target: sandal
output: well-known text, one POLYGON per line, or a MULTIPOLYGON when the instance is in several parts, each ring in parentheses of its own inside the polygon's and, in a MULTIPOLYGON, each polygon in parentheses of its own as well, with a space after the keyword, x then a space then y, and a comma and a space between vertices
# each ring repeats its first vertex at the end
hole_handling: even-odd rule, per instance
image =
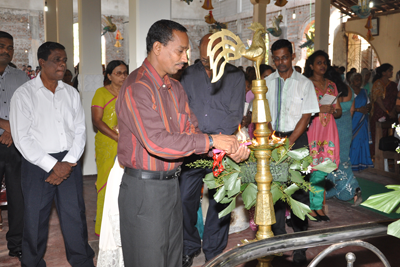
POLYGON ((358 188, 360 187, 356 188, 354 197, 356 197, 356 200, 355 200, 353 205, 351 206, 359 206, 362 202, 363 201, 362 197, 362 193, 360 188, 358 188))

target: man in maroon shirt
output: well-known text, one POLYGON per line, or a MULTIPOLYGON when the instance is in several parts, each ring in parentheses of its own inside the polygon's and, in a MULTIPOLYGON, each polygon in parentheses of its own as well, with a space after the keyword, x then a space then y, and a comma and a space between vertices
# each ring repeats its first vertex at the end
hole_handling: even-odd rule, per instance
POLYGON ((187 96, 180 83, 169 78, 167 74, 175 74, 187 61, 186 51, 190 48, 186 28, 175 22, 161 19, 152 25, 146 38, 147 56, 142 66, 131 73, 122 87, 116 104, 116 108, 119 124, 118 160, 126 168, 121 184, 119 199, 121 238, 125 266, 170 266, 179 267, 182 263, 182 251, 183 247, 182 212, 178 179, 183 158, 192 154, 205 154, 213 147, 224 150, 236 161, 247 158, 249 153, 248 149, 240 146, 235 136, 202 134, 199 130, 197 119, 189 108, 187 96))

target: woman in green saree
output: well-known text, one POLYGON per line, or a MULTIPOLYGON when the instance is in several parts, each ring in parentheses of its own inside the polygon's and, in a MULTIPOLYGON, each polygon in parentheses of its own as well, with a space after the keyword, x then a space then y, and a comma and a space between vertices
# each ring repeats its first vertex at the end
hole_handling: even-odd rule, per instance
POLYGON ((118 132, 117 128, 117 117, 115 109, 115 105, 120 89, 128 74, 128 69, 126 64, 122 61, 118 60, 114 60, 108 64, 104 75, 104 82, 105 86, 98 89, 97 90, 92 100, 91 112, 93 125, 98 130, 95 137, 95 146, 97 170, 98 171, 96 185, 98 195, 97 198, 97 208, 95 230, 96 235, 100 235, 100 231, 103 212, 103 208, 107 181, 110 171, 113 166, 115 158, 117 154, 118 132))

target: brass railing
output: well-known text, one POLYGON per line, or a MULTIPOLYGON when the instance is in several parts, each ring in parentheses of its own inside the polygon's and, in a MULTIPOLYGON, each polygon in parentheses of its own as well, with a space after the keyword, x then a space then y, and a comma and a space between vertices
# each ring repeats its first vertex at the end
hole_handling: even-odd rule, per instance
POLYGON ((295 233, 277 236, 270 238, 257 241, 233 248, 221 254, 210 261, 202 267, 236 266, 259 258, 283 252, 304 248, 309 248, 337 244, 337 246, 332 248, 332 252, 337 247, 343 246, 347 242, 354 245, 360 245, 373 251, 382 260, 386 267, 390 266, 383 254, 373 246, 365 246, 365 242, 359 240, 370 238, 383 236, 387 236, 387 226, 391 221, 368 223, 309 231, 295 233), (358 241, 356 244, 349 241, 358 241))

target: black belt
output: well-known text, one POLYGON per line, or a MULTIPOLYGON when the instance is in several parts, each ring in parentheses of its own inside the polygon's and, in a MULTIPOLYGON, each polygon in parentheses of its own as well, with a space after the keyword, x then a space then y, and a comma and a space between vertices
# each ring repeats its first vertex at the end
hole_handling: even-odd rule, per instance
POLYGON ((294 131, 284 132, 275 131, 274 135, 277 137, 282 138, 284 138, 290 136, 293 132, 294 131))
POLYGON ((125 167, 124 171, 126 174, 146 180, 168 180, 178 178, 180 174, 181 170, 181 166, 179 166, 179 167, 173 170, 167 171, 150 171, 146 170, 136 169, 125 167))

